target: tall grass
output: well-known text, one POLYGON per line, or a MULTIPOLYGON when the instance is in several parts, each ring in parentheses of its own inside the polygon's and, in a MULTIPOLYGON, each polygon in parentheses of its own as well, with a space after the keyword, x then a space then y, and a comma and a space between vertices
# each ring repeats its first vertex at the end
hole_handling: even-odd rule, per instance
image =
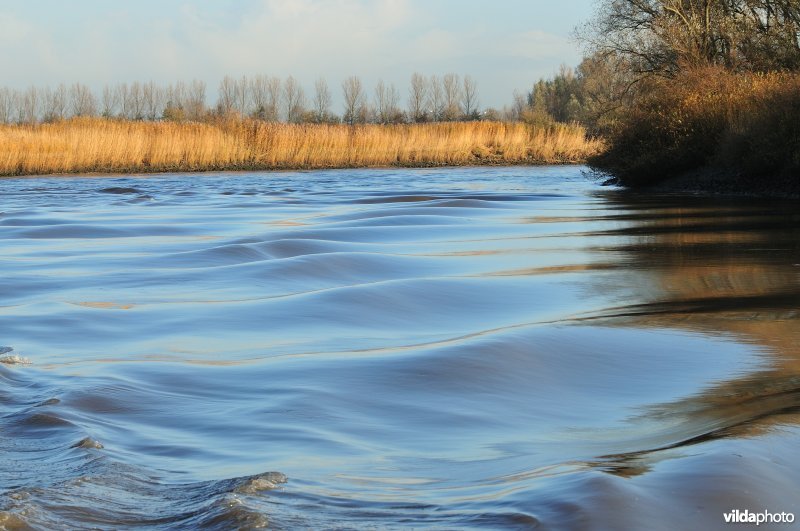
POLYGON ((145 122, 86 118, 75 118, 50 124, 0 126, 0 175, 11 175, 90 172, 145 172, 244 169, 301 169, 342 167, 549 163, 581 162, 603 148, 600 140, 588 138, 584 129, 577 125, 560 124, 537 128, 518 123, 482 122, 465 122, 395 125, 363 125, 357 126, 312 124, 294 125, 235 119, 222 119, 208 123, 145 122))
POLYGON ((647 81, 635 106, 623 117, 617 130, 609 135, 609 149, 589 159, 592 165, 611 172, 624 184, 632 186, 646 186, 680 174, 700 170, 712 170, 730 181, 737 181, 752 190, 788 185, 800 190, 800 74, 788 72, 762 73, 740 73, 728 71, 720 67, 705 67, 684 71, 675 79, 656 79, 647 81))

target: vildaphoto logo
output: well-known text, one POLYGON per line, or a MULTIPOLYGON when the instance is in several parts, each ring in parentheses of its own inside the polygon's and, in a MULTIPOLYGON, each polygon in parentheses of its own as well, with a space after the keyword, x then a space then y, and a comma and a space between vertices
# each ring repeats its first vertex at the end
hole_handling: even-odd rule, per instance
POLYGON ((746 509, 741 511, 737 509, 723 514, 724 519, 726 523, 742 523, 759 525, 766 523, 785 523, 790 524, 795 522, 795 515, 789 512, 771 513, 768 511, 756 512, 752 512, 746 509))

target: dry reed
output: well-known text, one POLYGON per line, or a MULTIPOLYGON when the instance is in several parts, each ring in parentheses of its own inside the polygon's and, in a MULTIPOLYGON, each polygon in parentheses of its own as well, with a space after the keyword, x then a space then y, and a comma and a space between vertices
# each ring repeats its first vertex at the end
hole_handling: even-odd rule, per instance
POLYGON ((601 140, 588 138, 582 126, 560 124, 538 129, 521 123, 465 122, 396 125, 362 125, 356 126, 312 124, 293 125, 234 119, 206 123, 149 122, 110 120, 95 118, 77 118, 59 122, 36 125, 0 125, 0 175, 19 175, 88 172, 145 172, 253 169, 302 169, 348 167, 411 166, 582 162, 602 148, 601 140))

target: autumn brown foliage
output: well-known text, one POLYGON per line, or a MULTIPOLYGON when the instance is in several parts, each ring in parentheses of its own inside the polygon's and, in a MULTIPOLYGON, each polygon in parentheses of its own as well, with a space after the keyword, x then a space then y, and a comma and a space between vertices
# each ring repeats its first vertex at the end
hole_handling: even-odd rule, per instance
POLYGON ((800 177, 800 74, 787 72, 760 73, 732 72, 717 66, 683 70, 676 79, 654 78, 646 81, 635 106, 628 110, 621 126, 609 138, 610 145, 607 151, 592 158, 592 164, 614 174, 625 184, 633 186, 649 185, 675 175, 702 168, 726 172, 733 178, 754 180, 777 177, 796 183, 800 177))

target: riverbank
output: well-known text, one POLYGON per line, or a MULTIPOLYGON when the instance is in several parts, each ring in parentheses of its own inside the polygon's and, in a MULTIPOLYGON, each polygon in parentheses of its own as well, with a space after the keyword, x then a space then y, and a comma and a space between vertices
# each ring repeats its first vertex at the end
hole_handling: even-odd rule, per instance
POLYGON ((646 79, 636 104, 623 113, 615 129, 608 134, 609 148, 589 158, 592 167, 613 175, 621 185, 631 188, 791 197, 800 195, 800 74, 788 72, 760 73, 736 73, 717 67, 706 67, 684 71, 675 78, 646 79))
POLYGON ((707 167, 677 175, 651 186, 645 190, 655 192, 681 192, 716 195, 751 197, 769 197, 791 199, 800 199, 800 180, 787 176, 764 176, 760 178, 719 168, 707 167))
POLYGON ((633 190, 637 193, 644 194, 659 193, 681 193, 720 196, 789 199, 800 199, 800 181, 790 176, 769 176, 760 178, 746 175, 730 170, 712 167, 705 167, 677 174, 649 185, 632 187, 628 186, 617 178, 603 172, 599 172, 598 177, 609 185, 620 185, 633 190))
POLYGON ((101 172, 106 173, 294 169, 317 169, 392 166, 442 166, 581 163, 603 150, 602 140, 589 137, 583 127, 571 124, 555 124, 540 128, 520 123, 488 122, 458 122, 396 125, 286 124, 244 119, 223 119, 207 122, 151 122, 87 118, 77 118, 48 124, 0 126, 0 176, 101 172))

